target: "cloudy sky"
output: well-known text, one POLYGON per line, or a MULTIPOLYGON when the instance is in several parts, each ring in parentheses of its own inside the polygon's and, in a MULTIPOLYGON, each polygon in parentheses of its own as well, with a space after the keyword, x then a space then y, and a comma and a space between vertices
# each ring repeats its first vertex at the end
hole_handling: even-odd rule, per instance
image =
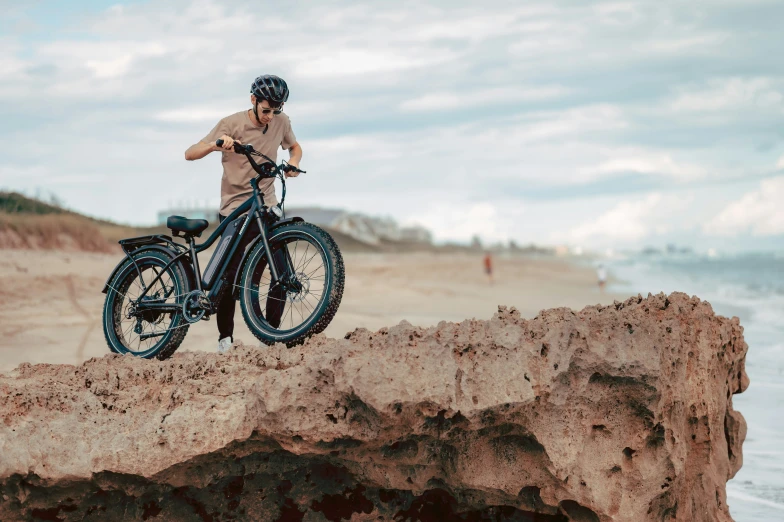
POLYGON ((442 240, 466 240, 476 233, 490 240, 623 248, 672 242, 722 250, 784 248, 784 31, 784 2, 744 0, 609 2, 359 2, 138 1, 0 2, 0 136, 5 144, 0 160, 0 189, 55 192, 70 207, 88 214, 136 224, 154 223, 157 211, 181 200, 218 203, 221 167, 216 153, 198 162, 185 162, 182 152, 205 135, 221 117, 249 106, 248 91, 253 77, 267 72, 287 79, 292 93, 286 108, 303 149, 306 174, 289 183, 288 204, 339 207, 426 225, 442 240))

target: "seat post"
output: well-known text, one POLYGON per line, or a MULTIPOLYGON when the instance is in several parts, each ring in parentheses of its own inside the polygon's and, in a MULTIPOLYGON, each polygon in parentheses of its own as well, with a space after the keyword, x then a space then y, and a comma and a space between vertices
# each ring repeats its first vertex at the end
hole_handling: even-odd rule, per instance
POLYGON ((195 241, 193 235, 188 235, 187 240, 189 244, 192 262, 195 272, 194 277, 195 275, 197 289, 202 292, 201 274, 196 251, 195 248, 195 241))

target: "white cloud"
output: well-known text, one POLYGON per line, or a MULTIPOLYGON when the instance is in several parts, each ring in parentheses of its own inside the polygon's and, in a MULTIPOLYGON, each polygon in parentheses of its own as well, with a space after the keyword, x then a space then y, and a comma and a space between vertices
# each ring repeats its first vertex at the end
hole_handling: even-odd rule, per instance
POLYGON ((311 80, 321 78, 339 78, 358 75, 397 72, 402 72, 409 69, 429 67, 456 59, 457 53, 446 50, 437 50, 422 48, 396 49, 362 49, 346 47, 329 49, 320 48, 309 53, 299 54, 296 75, 301 78, 311 80))
MULTIPOLYGON (((102 11, 72 10, 59 26, 46 34, 15 26, 0 38, 5 53, 0 58, 0 135, 11 143, 0 160, 0 185, 21 187, 53 182, 68 202, 82 211, 132 222, 149 222, 168 200, 215 198, 220 186, 220 163, 215 155, 198 162, 184 162, 181 152, 206 134, 219 118, 247 107, 251 78, 265 71, 283 76, 293 89, 286 108, 305 153, 303 164, 308 174, 290 182, 290 203, 342 206, 371 213, 386 212, 402 221, 422 213, 440 237, 467 237, 481 229, 487 237, 540 241, 573 230, 580 238, 601 237, 615 215, 600 217, 632 197, 640 208, 669 209, 665 194, 656 206, 637 189, 675 179, 672 190, 703 189, 741 172, 747 179, 771 169, 771 157, 758 151, 777 144, 783 87, 765 53, 783 38, 765 25, 733 27, 724 3, 706 2, 694 9, 635 1, 603 3, 545 2, 524 5, 492 0, 482 4, 434 2, 362 5, 341 0, 326 5, 287 3, 268 13, 249 1, 175 0, 156 4, 134 3, 102 11), (705 56, 720 57, 721 70, 743 71, 743 77, 710 77, 705 56), (628 183, 626 172, 648 177, 643 184, 628 183), (43 154, 36 144, 44 136, 55 136, 43 154), (616 178, 627 185, 610 186, 605 179, 616 178)), ((622 238, 674 230, 673 223, 650 210, 650 222, 639 216, 617 227, 622 238)), ((713 216, 721 204, 731 200, 728 189, 706 214, 713 216)))
POLYGON ((776 164, 776 169, 779 170, 784 170, 784 156, 781 156, 778 160, 776 164))
POLYGON ((505 35, 532 31, 537 32, 546 29, 541 23, 531 23, 529 19, 547 15, 555 15, 560 11, 556 8, 548 6, 525 6, 506 10, 502 12, 486 11, 479 11, 467 16, 467 11, 434 8, 426 9, 421 13, 421 19, 427 19, 427 24, 415 23, 408 37, 414 40, 422 42, 429 42, 446 39, 455 40, 466 40, 475 43, 505 35))
POLYGON ((20 180, 38 180, 38 182, 43 181, 46 176, 51 174, 50 170, 46 167, 39 165, 19 165, 9 164, 1 165, 0 163, 0 187, 2 183, 12 181, 16 184, 20 180))
POLYGON ((487 241, 505 241, 509 239, 509 235, 504 226, 506 217, 500 215, 495 205, 486 202, 467 203, 452 205, 437 204, 425 209, 414 217, 406 220, 405 224, 421 224, 432 231, 435 239, 441 241, 449 240, 466 242, 476 235, 487 241))
POLYGON ((11 79, 12 75, 22 74, 27 63, 15 55, 21 51, 21 46, 5 39, 0 39, 0 47, 3 47, 4 52, 0 54, 0 79, 5 80, 11 79))
POLYGON ((665 235, 679 220, 679 216, 689 202, 691 198, 676 195, 657 193, 652 193, 643 198, 618 202, 615 207, 600 215, 595 219, 571 229, 563 238, 570 242, 584 245, 589 244, 600 244, 635 243, 654 235, 665 235))
POLYGON ((203 122, 215 124, 221 119, 230 114, 237 112, 237 108, 242 106, 242 103, 238 102, 233 104, 223 104, 212 106, 196 105, 183 107, 171 110, 167 110, 156 113, 152 116, 157 120, 166 122, 183 123, 190 123, 203 122))
POLYGON ((754 78, 739 78, 715 79, 709 81, 703 86, 691 86, 678 89, 679 95, 670 103, 670 108, 677 112, 710 112, 751 108, 780 111, 784 113, 784 96, 779 88, 771 79, 762 77, 754 78))
POLYGON ((641 19, 642 14, 639 6, 632 2, 609 2, 591 6, 597 18, 601 23, 609 25, 616 25, 625 26, 636 23, 641 19))
POLYGON ((714 33, 692 36, 694 35, 665 39, 661 39, 645 42, 643 46, 648 50, 657 53, 682 53, 686 51, 694 52, 699 51, 714 51, 718 49, 720 45, 729 39, 728 33, 718 32, 714 33))
POLYGON ((508 104, 518 102, 551 99, 567 94, 570 90, 561 85, 527 87, 523 86, 511 87, 502 87, 480 90, 456 92, 435 92, 407 100, 400 104, 401 111, 433 111, 463 108, 471 111, 475 107, 479 107, 498 104, 508 104))
POLYGON ((700 165, 681 162, 674 160, 671 153, 646 149, 638 147, 603 151, 609 157, 597 165, 579 168, 579 173, 585 180, 611 174, 636 173, 650 175, 657 175, 669 177, 679 181, 692 181, 706 176, 706 169, 700 165))
POLYGON ((603 132, 620 130, 625 128, 629 125, 621 107, 609 104, 599 104, 583 106, 559 111, 533 112, 518 119, 512 129, 503 129, 499 131, 498 135, 492 139, 496 142, 488 145, 505 144, 511 147, 548 140, 563 139, 577 136, 584 137, 588 135, 596 138, 603 132))
POLYGON ((729 204, 726 208, 707 223, 703 229, 706 234, 722 236, 735 236, 742 234, 750 233, 755 236, 768 236, 784 234, 784 207, 781 203, 784 199, 784 176, 763 180, 758 190, 747 193, 738 200, 729 204))

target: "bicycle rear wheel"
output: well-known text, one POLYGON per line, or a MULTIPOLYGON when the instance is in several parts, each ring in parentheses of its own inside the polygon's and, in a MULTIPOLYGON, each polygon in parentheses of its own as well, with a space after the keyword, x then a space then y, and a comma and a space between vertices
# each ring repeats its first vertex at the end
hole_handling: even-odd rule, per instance
POLYGON ((340 304, 344 286, 345 272, 342 256, 332 237, 325 231, 309 223, 299 222, 276 229, 268 241, 282 276, 291 280, 292 284, 286 289, 281 285, 273 284, 262 242, 258 243, 250 253, 241 270, 240 302, 244 318, 248 327, 258 339, 267 344, 282 342, 290 346, 303 343, 305 339, 324 330, 333 318, 340 304))
POLYGON ((140 313, 136 311, 136 302, 145 285, 149 285, 159 273, 163 272, 161 278, 150 287, 143 301, 181 305, 188 290, 188 283, 179 266, 175 263, 164 270, 171 258, 159 251, 142 251, 133 254, 135 264, 129 259, 124 262, 109 285, 104 305, 103 318, 104 332, 109 349, 113 352, 123 354, 129 353, 139 357, 165 359, 171 356, 182 342, 187 332, 189 324, 181 312, 160 312, 148 310, 140 313))

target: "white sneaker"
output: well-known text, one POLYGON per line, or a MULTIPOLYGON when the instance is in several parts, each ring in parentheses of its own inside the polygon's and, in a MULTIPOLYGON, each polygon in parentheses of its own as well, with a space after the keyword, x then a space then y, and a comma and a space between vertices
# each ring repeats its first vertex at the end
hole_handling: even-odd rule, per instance
POLYGON ((222 354, 226 353, 230 351, 232 347, 232 337, 225 337, 219 341, 217 349, 218 353, 222 354))

